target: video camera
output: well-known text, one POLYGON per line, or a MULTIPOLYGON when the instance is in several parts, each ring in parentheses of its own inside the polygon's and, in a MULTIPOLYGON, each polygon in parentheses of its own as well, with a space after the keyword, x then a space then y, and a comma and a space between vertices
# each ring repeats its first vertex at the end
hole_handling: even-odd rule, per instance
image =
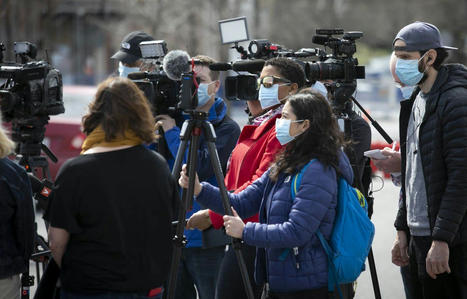
POLYGON ((326 83, 331 95, 332 105, 337 114, 343 113, 346 108, 346 102, 356 89, 356 79, 365 79, 365 66, 358 66, 358 60, 352 56, 356 53, 356 40, 363 36, 363 32, 345 32, 341 29, 316 29, 316 35, 312 38, 313 43, 332 49, 330 55, 324 50, 317 48, 303 48, 297 51, 292 50, 264 39, 255 40, 251 41, 246 49, 237 43, 249 40, 246 17, 237 18, 219 21, 219 25, 222 44, 229 44, 234 43, 233 47, 240 55, 241 60, 231 63, 215 65, 210 69, 221 70, 245 71, 251 74, 240 74, 236 76, 227 76, 225 83, 225 90, 226 98, 230 100, 236 99, 249 100, 257 99, 256 80, 266 60, 275 57, 288 57, 298 62, 304 68, 308 87, 318 81, 333 81, 326 83), (336 35, 343 35, 342 38, 333 37, 336 35))
POLYGON ((18 143, 17 153, 23 155, 40 156, 42 146, 41 142, 44 138, 45 130, 45 126, 48 122, 50 115, 56 115, 65 112, 62 95, 62 77, 60 72, 45 61, 34 61, 38 50, 34 44, 27 42, 17 42, 13 44, 16 60, 20 59, 22 63, 14 62, 3 62, 3 53, 5 50, 4 44, 0 44, 0 103, 2 115, 5 121, 12 122, 12 139, 18 143))
POLYGON ((153 41, 146 41, 139 44, 143 59, 143 67, 146 71, 130 73, 128 76, 145 94, 153 111, 153 115, 166 114, 171 115, 173 118, 177 111, 177 96, 179 87, 177 83, 169 78, 163 70, 161 65, 161 61, 167 53, 167 45, 165 41, 161 40, 157 40, 153 41))

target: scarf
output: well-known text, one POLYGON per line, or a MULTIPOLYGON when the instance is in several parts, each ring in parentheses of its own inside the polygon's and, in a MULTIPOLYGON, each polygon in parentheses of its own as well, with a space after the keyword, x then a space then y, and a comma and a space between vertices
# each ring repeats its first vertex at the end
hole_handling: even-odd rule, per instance
POLYGON ((105 133, 101 125, 97 126, 86 138, 83 143, 82 148, 81 154, 82 154, 89 149, 93 147, 99 146, 106 147, 117 147, 127 145, 132 146, 139 145, 143 143, 142 139, 134 134, 133 130, 126 130, 122 136, 118 136, 110 141, 105 141, 105 133))

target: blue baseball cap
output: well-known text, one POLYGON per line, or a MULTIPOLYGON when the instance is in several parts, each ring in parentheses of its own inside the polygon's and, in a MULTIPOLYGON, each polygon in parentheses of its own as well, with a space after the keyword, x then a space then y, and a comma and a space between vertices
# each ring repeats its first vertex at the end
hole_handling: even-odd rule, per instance
POLYGON ((406 26, 399 31, 393 42, 394 50, 407 51, 423 51, 431 49, 441 48, 449 50, 457 50, 457 48, 446 46, 443 45, 441 39, 440 32, 437 27, 430 23, 422 22, 417 21, 406 26), (394 47, 394 45, 397 40, 401 40, 405 42, 407 46, 401 47, 394 47))

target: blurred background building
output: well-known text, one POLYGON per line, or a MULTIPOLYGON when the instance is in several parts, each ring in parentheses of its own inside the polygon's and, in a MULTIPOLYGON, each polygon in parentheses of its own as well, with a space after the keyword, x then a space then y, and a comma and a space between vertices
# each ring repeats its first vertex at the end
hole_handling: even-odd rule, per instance
POLYGON ((65 84, 95 84, 116 70, 116 63, 108 58, 118 49, 122 37, 133 30, 144 30, 157 39, 165 39, 170 49, 185 49, 191 54, 204 53, 221 60, 228 60, 228 47, 220 44, 217 20, 246 15, 251 38, 265 38, 289 48, 316 47, 310 42, 316 28, 340 28, 363 31, 365 36, 359 40, 357 56, 362 64, 368 64, 372 58, 390 54, 392 39, 401 27, 415 20, 422 20, 436 24, 440 29, 446 42, 461 49, 453 53, 451 61, 467 63, 467 17, 467 0, 372 0, 298 0, 290 1, 268 0, 63 0, 0 0, 0 39, 7 47, 6 60, 14 59, 11 52, 13 42, 26 40, 37 44, 41 58, 45 58, 46 49, 50 61, 62 72, 65 84))

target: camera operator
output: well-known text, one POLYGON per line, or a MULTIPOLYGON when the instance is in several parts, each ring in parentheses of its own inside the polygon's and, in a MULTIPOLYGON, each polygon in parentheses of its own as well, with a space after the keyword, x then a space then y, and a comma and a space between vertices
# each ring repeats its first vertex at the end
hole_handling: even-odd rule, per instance
MULTIPOLYGON (((253 117, 250 125, 244 127, 230 159, 225 181, 227 189, 238 193, 247 187, 264 173, 269 167, 282 147, 280 141, 276 138, 275 127, 276 119, 280 118, 283 106, 288 96, 296 93, 298 89, 305 85, 305 75, 303 69, 298 63, 286 58, 274 58, 267 61, 263 68, 258 82, 259 94, 259 100, 246 101, 250 111, 253 117)), ((216 289, 216 298, 223 299, 236 298, 246 298, 246 294, 243 288, 237 287, 243 283, 234 250, 230 246, 223 260, 216 289)), ((188 222, 188 227, 195 228, 212 224, 214 228, 219 229, 223 226, 223 220, 221 215, 208 210, 202 210, 192 216, 188 222)), ((251 281, 253 283, 254 263, 256 252, 256 247, 243 244, 242 251, 251 281)), ((253 285, 256 298, 261 297, 261 286, 253 285)), ((247 222, 258 222, 258 214, 243 220, 247 222)))
POLYGON ((401 149, 400 154, 387 152, 388 159, 377 164, 392 171, 401 170, 401 199, 397 218, 395 224, 397 235, 392 251, 392 262, 399 266, 408 266, 411 283, 412 298, 467 298, 467 274, 466 266, 467 246, 466 238, 467 224, 466 220, 467 208, 465 196, 467 158, 465 152, 467 133, 467 114, 465 108, 467 104, 467 71, 465 66, 457 64, 445 65, 443 63, 452 47, 442 46, 439 30, 432 23, 416 22, 406 26, 399 31, 393 42, 394 52, 397 59, 395 63, 395 73, 403 85, 416 88, 409 99, 401 102, 401 108, 399 117, 401 149), (397 168, 397 161, 401 161, 401 165, 397 168))
POLYGON ((82 155, 67 161, 60 169, 52 194, 48 214, 49 226, 49 241, 53 258, 61 268, 61 298, 161 298, 161 287, 166 281, 169 272, 172 243, 171 223, 173 213, 179 200, 177 187, 165 160, 158 154, 142 146, 154 140, 154 119, 144 94, 131 80, 120 77, 112 77, 99 84, 94 101, 90 104, 88 114, 83 117, 83 131, 87 136, 82 147, 82 155))
POLYGON ((121 43, 121 47, 111 58, 119 61, 118 73, 120 77, 127 77, 129 73, 136 72, 140 71, 140 67, 142 64, 142 56, 139 44, 144 41, 150 41, 154 40, 151 36, 141 31, 134 31, 125 36, 121 43))
POLYGON ((14 144, 7 136, 1 124, 2 120, 0 115, 0 299, 19 299, 21 285, 20 274, 29 268, 29 259, 33 249, 34 243, 34 212, 31 187, 28 177, 24 169, 8 159, 7 155, 12 153, 14 149, 14 144))
MULTIPOLYGON (((182 249, 182 257, 180 263, 175 298, 185 299, 196 298, 196 293, 194 287, 196 285, 200 299, 213 299, 220 265, 228 239, 223 231, 213 229, 210 224, 202 224, 195 230, 191 229, 184 232, 188 242, 186 247, 182 249)), ((220 87, 219 72, 210 70, 209 65, 217 61, 207 56, 199 55, 194 57, 195 63, 194 70, 200 80, 198 91, 198 106, 196 110, 208 113, 208 120, 212 123, 217 137, 215 143, 222 169, 225 174, 228 159, 236 143, 240 133, 240 128, 227 114, 227 107, 223 100, 214 96, 220 87)), ((160 115, 155 118, 163 127, 165 139, 172 155, 176 156, 180 142, 180 128, 176 126, 175 120, 167 115, 160 115)), ((198 156, 198 172, 201 180, 216 184, 216 179, 210 161, 207 145, 202 134, 200 141, 198 156)), ((195 201, 192 210, 187 213, 187 218, 201 209, 195 201)))

